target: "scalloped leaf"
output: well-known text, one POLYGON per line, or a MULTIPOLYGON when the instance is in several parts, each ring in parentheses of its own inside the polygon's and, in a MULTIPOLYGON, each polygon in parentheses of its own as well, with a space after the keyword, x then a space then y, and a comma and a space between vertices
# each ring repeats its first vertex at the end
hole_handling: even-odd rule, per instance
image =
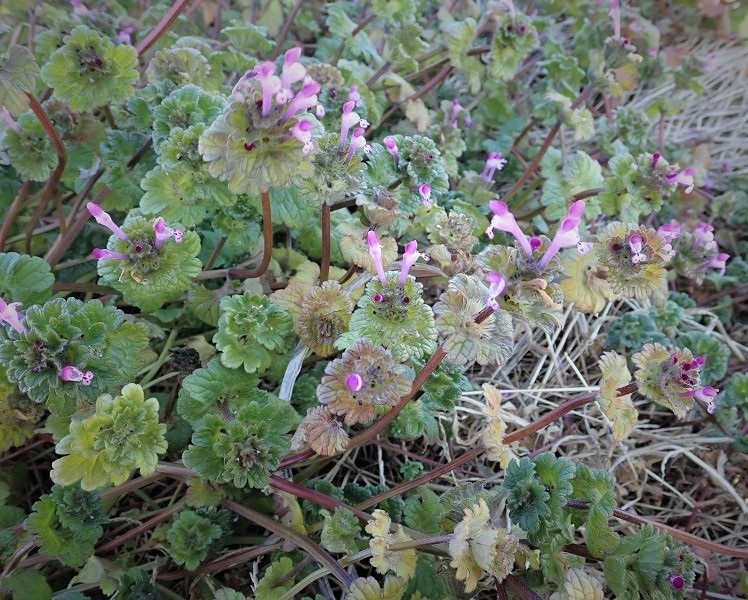
POLYGON ((38 257, 9 252, 11 253, 0 253, 0 296, 9 302, 21 302, 24 307, 44 302, 52 296, 52 286, 54 280, 49 263, 38 257))
POLYGON ((4 55, 0 56, 0 106, 5 106, 11 114, 17 114, 26 110, 28 102, 26 92, 33 92, 39 72, 39 68, 33 55, 28 48, 18 45, 12 45, 4 55))

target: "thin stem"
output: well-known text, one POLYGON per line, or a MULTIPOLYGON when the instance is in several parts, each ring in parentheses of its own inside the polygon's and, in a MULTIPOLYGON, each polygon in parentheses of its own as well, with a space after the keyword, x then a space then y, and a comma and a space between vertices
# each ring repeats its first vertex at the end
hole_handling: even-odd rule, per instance
MULTIPOLYGON (((557 122, 548 133, 541 147, 533 159, 520 177, 510 189, 501 199, 506 202, 519 191, 532 176, 538 167, 543 157, 550 148, 553 141, 560 131, 561 123, 557 122)), ((575 108, 582 104, 592 91, 592 85, 587 85, 572 104, 572 108, 575 108)))
POLYGON ((226 236, 221 236, 215 246, 208 260, 203 267, 203 271, 207 271, 211 269, 218 257, 226 242, 227 238, 226 236))
POLYGON ((140 57, 155 44, 177 18, 191 0, 175 0, 174 4, 162 18, 153 30, 151 30, 145 38, 137 44, 136 49, 140 57))
POLYGON ((376 127, 368 130, 365 137, 371 138, 374 132, 380 128, 388 120, 389 120, 402 105, 420 98, 438 85, 449 76, 452 71, 453 67, 449 64, 417 91, 402 102, 395 103, 382 117, 376 127))
MULTIPOLYGON (((701 548, 708 551, 727 556, 740 558, 744 560, 748 559, 748 549, 734 548, 706 540, 694 535, 648 518, 630 513, 620 509, 614 509, 613 516, 631 523, 639 525, 649 524, 658 529, 687 544, 701 548)), ((590 503, 582 500, 572 499, 566 501, 566 506, 572 508, 587 509, 590 503)))
POLYGON ((408 403, 408 402, 414 398, 428 378, 439 365, 447 354, 440 346, 427 362, 414 380, 409 393, 402 397, 396 406, 395 406, 382 417, 367 429, 350 439, 346 451, 363 445, 380 433, 391 423, 408 403))
POLYGON ((356 272, 358 268, 356 264, 352 264, 348 269, 344 275, 338 281, 341 285, 347 282, 356 272))
POLYGON ((96 554, 105 554, 113 550, 133 538, 152 529, 157 525, 167 520, 182 509, 186 501, 182 500, 165 509, 159 514, 108 542, 96 548, 96 554))
POLYGON ((315 560, 329 569, 347 590, 354 580, 329 553, 309 538, 294 531, 274 519, 231 500, 225 499, 221 503, 228 509, 240 516, 276 534, 293 543, 311 555, 315 560))
POLYGON ((361 520, 366 521, 371 520, 371 515, 334 498, 313 489, 311 489, 276 475, 270 474, 270 485, 277 489, 288 493, 298 498, 310 501, 319 506, 332 510, 339 508, 346 508, 352 512, 361 520))
POLYGON ((30 253, 31 235, 36 224, 43 215, 50 199, 57 190, 59 182, 65 168, 67 157, 63 142, 44 109, 33 94, 26 92, 29 105, 49 138, 58 157, 58 162, 50 177, 42 191, 39 203, 25 231, 26 235, 25 247, 26 253, 30 253))
MULTIPOLYGON (((376 19, 376 14, 371 14, 364 18, 356 27, 347 38, 351 40, 371 22, 376 19)), ((335 66, 340 58, 344 50, 346 42, 345 38, 339 45, 328 62, 332 65, 335 66)))
POLYGON ((151 367, 140 382, 141 386, 149 382, 158 372, 161 368, 169 359, 169 353, 173 344, 177 337, 179 330, 175 327, 170 333, 159 356, 156 361, 151 367))
POLYGON ((543 600, 542 598, 517 577, 512 574, 508 574, 504 581, 509 588, 513 591, 523 600, 543 600))
POLYGON ((12 461, 21 456, 39 447, 53 443, 53 437, 49 434, 42 434, 39 438, 34 440, 10 453, 0 456, 0 464, 12 461))
POLYGON ((329 279, 331 244, 331 233, 330 210, 330 206, 326 201, 322 207, 322 256, 320 270, 320 285, 329 279))
POLYGON ((0 227, 0 251, 4 250, 6 240, 12 226, 15 221, 18 214, 24 203, 29 191, 33 185, 33 181, 27 180, 21 186, 7 213, 1 226, 0 227))
POLYGON ((276 46, 270 59, 274 61, 279 55, 282 47, 293 23, 305 0, 297 0, 296 4, 285 20, 276 40, 276 46))
POLYGON ((156 576, 157 580, 168 581, 180 580, 197 575, 213 574, 227 569, 243 563, 247 563, 253 559, 258 557, 281 549, 283 542, 265 545, 256 547, 233 553, 227 557, 202 565, 193 571, 183 570, 168 572, 159 572, 156 576))
POLYGON ((66 282, 62 281, 53 283, 53 292, 93 293, 103 295, 115 294, 119 293, 113 288, 92 283, 80 282, 66 282))
POLYGON ((250 279, 259 277, 265 273, 270 263, 272 253, 273 241, 273 225, 270 198, 268 190, 263 190, 261 194, 263 218, 263 254, 261 263, 256 268, 251 270, 243 269, 229 269, 228 274, 234 277, 250 279))
MULTIPOLYGON (((61 261, 65 253, 72 244, 83 229, 88 221, 90 217, 87 211, 81 211, 68 226, 68 229, 64 235, 59 236, 52 246, 45 255, 44 259, 53 267, 61 261)), ((149 137, 127 164, 126 168, 130 170, 134 168, 150 149, 152 145, 152 138, 149 137)), ((93 200, 93 204, 101 204, 108 196, 111 190, 108 186, 104 186, 93 200)))

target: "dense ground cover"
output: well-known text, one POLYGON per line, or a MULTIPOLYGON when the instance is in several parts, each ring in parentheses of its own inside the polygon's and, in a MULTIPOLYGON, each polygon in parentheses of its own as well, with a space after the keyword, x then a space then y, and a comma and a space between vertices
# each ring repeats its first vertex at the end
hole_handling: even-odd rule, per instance
POLYGON ((353 599, 549 598, 553 600, 736 598, 746 595, 748 404, 746 152, 733 144, 745 115, 738 108, 746 8, 711 2, 613 2, 377 0, 366 2, 203 0, 45 3, 15 0, 0 12, 0 599, 92 598, 353 599))

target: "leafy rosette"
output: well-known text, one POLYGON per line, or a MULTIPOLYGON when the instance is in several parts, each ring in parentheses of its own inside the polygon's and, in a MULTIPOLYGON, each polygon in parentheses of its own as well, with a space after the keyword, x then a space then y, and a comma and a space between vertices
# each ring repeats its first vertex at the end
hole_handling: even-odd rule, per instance
POLYGON ((151 83, 166 82, 173 88, 179 88, 188 84, 203 85, 211 70, 210 64, 200 51, 194 48, 186 47, 172 47, 157 51, 151 59, 145 72, 146 79, 151 83))
POLYGON ((95 414, 81 420, 74 420, 70 426, 70 433, 57 444, 55 452, 65 456, 53 462, 51 477, 56 484, 69 485, 79 481, 83 490, 93 490, 108 485, 120 485, 128 479, 133 469, 139 469, 143 476, 153 474, 158 460, 158 455, 167 452, 167 443, 165 438, 166 426, 159 423, 159 404, 155 398, 145 399, 142 387, 135 384, 127 384, 119 396, 103 395, 97 399, 95 414))
POLYGON ((335 345, 339 348, 347 348, 353 346, 359 339, 364 338, 376 345, 381 345, 390 351, 395 361, 404 362, 411 358, 421 358, 433 353, 436 349, 437 330, 435 326, 433 311, 423 300, 423 286, 412 276, 408 275, 404 283, 400 283, 400 275, 396 272, 386 272, 386 283, 382 283, 379 279, 373 279, 367 285, 365 295, 358 301, 358 306, 350 321, 350 331, 339 337, 335 345))
POLYGON ((614 293, 642 300, 665 290, 667 273, 665 266, 670 260, 670 252, 665 246, 665 242, 651 228, 628 225, 618 222, 613 222, 608 225, 604 231, 599 234, 595 248, 600 264, 605 265, 608 271, 608 280, 614 293))
POLYGON ((11 163, 21 178, 41 182, 47 180, 58 160, 50 141, 38 119, 32 113, 28 112, 20 116, 18 120, 18 129, 9 129, 5 135, 5 144, 11 163))
POLYGON ((64 45, 52 54, 48 62, 43 66, 41 73, 43 81, 55 90, 55 94, 75 111, 87 111, 106 104, 119 102, 132 94, 139 77, 137 69, 137 52, 133 46, 126 44, 115 45, 111 40, 85 26, 78 26, 64 40, 64 45))
POLYGON ((28 102, 26 92, 33 92, 39 71, 33 55, 28 48, 18 45, 11 45, 7 52, 0 56, 0 104, 13 114, 17 114, 25 110, 28 102))
POLYGON ((424 185, 428 186, 432 195, 438 197, 448 191, 449 183, 440 152, 432 139, 421 135, 403 136, 398 134, 384 138, 385 145, 372 144, 367 160, 367 169, 365 176, 371 190, 386 190, 394 183, 400 181, 399 185, 390 191, 391 197, 397 204, 398 209, 407 214, 414 214, 424 202, 424 197, 418 190, 424 185))
POLYGON ((249 373, 265 371, 281 356, 291 350, 293 342, 293 319, 284 309, 270 301, 267 297, 246 292, 242 295, 225 296, 220 302, 221 315, 218 324, 218 331, 212 339, 221 353, 221 361, 226 367, 233 368, 243 367, 245 371, 249 373))
POLYGON ((332 355, 336 352, 334 344, 338 337, 346 331, 353 311, 353 302, 337 281, 326 281, 321 286, 313 288, 305 294, 301 302, 301 308, 294 322, 294 330, 303 342, 313 351, 320 356, 325 357, 332 355))
MULTIPOLYGON (((502 308, 516 317, 538 325, 548 332, 554 331, 564 323, 563 307, 563 293, 559 285, 555 281, 561 273, 561 267, 558 260, 551 260, 543 271, 539 273, 534 257, 549 247, 550 240, 544 236, 535 238, 541 242, 533 256, 529 256, 515 247, 498 245, 488 246, 478 256, 476 261, 485 273, 501 273, 507 282, 505 290, 500 294, 499 303, 502 308)), ((578 253, 571 251, 562 255, 578 253)))
POLYGON ((25 522, 27 530, 33 534, 41 554, 59 559, 65 566, 80 567, 94 554, 94 545, 103 533, 102 525, 108 521, 99 494, 81 489, 78 485, 68 486, 54 485, 49 493, 42 496, 33 506, 33 511, 25 522))
POLYGON ((510 13, 506 13, 497 20, 497 27, 491 43, 490 60, 488 70, 491 77, 507 81, 513 77, 523 59, 533 50, 538 47, 539 43, 538 33, 531 18, 521 13, 515 13, 513 9, 510 13))
POLYGON ((189 84, 172 92, 153 110, 153 133, 154 145, 159 152, 161 144, 170 136, 171 131, 175 128, 187 129, 198 124, 210 125, 222 112, 226 106, 226 101, 221 97, 210 93, 195 85, 189 84))
POLYGON ((479 324, 475 322, 476 317, 485 309, 490 298, 490 291, 477 276, 460 274, 450 280, 447 290, 441 294, 440 299, 434 306, 434 312, 436 316, 436 326, 443 341, 442 346, 447 354, 447 358, 452 364, 461 365, 474 361, 482 365, 489 364, 503 365, 509 357, 513 349, 513 325, 511 316, 504 310, 495 311, 479 324))
POLYGON ((99 254, 98 271, 103 283, 110 285, 122 293, 125 300, 147 312, 154 311, 169 301, 177 299, 184 293, 201 270, 202 264, 197 257, 200 251, 200 238, 195 232, 178 230, 177 225, 166 229, 176 233, 175 239, 161 239, 158 230, 164 219, 154 221, 131 213, 121 227, 126 239, 115 234, 111 236, 107 245, 107 252, 99 254))
POLYGON ((363 338, 343 353, 341 357, 329 363, 325 370, 325 374, 317 389, 317 395, 320 402, 328 406, 331 412, 343 416, 347 424, 365 423, 398 403, 399 399, 410 391, 411 381, 404 366, 396 363, 388 351, 363 338))
POLYGON ((264 398, 264 392, 257 389, 259 381, 257 376, 238 369, 230 369, 223 366, 218 358, 213 358, 206 367, 195 370, 184 379, 177 403, 177 413, 195 427, 206 414, 217 414, 226 410, 235 411, 247 402, 264 398))
POLYGON ((37 403, 47 402, 47 406, 52 413, 59 416, 69 416, 78 408, 92 405, 98 396, 131 380, 142 367, 154 356, 148 345, 148 328, 143 324, 126 321, 124 313, 113 306, 105 306, 98 300, 83 302, 74 298, 51 300, 44 304, 32 306, 27 309, 23 323, 25 331, 20 333, 11 329, 0 328, 0 363, 6 365, 8 379, 37 403), (91 376, 87 383, 63 378, 65 368, 72 366, 81 372, 90 372, 91 376))
POLYGON ((166 536, 169 543, 169 552, 176 564, 185 566, 188 570, 193 571, 202 563, 224 533, 222 527, 214 521, 217 515, 204 516, 193 510, 184 510, 176 517, 170 525, 166 536))
POLYGON ((326 204, 331 205, 348 197, 354 197, 364 188, 363 175, 364 168, 360 157, 354 153, 349 155, 347 145, 342 146, 338 143, 339 137, 337 133, 329 133, 320 137, 317 142, 318 150, 312 157, 310 163, 310 170, 298 184, 299 192, 303 198, 319 206, 326 204))
POLYGON ((565 252, 561 258, 565 276, 559 283, 565 301, 574 303, 576 309, 589 314, 598 315, 605 307, 607 302, 618 297, 613 292, 607 277, 607 269, 601 265, 598 255, 594 252, 584 254, 577 252, 565 252))
POLYGON ((289 404, 263 391, 263 398, 245 403, 235 411, 228 409, 221 414, 206 414, 192 435, 192 444, 183 454, 183 463, 214 483, 231 483, 238 488, 250 487, 262 488, 269 484, 268 474, 278 467, 281 459, 291 448, 289 431, 298 424, 298 415, 289 404))

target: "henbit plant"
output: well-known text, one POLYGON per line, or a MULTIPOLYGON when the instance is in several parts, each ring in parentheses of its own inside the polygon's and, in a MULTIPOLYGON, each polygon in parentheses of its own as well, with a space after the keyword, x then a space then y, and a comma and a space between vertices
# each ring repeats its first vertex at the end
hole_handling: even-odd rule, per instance
MULTIPOLYGON (((746 559, 745 549, 706 540, 683 529, 635 514, 647 509, 632 501, 622 510, 624 487, 611 471, 522 441, 583 407, 602 412, 598 437, 623 446, 639 430, 644 409, 652 427, 671 424, 661 409, 733 443, 727 461, 746 451, 745 377, 729 359, 741 349, 716 338, 702 308, 745 290, 745 261, 720 250, 745 254, 745 235, 722 225, 733 194, 716 201, 697 185, 709 183, 704 155, 664 139, 663 120, 678 107, 656 100, 649 109, 661 116, 656 136, 647 117, 626 104, 632 86, 672 80, 678 88, 700 89, 696 56, 674 67, 661 50, 668 25, 654 22, 656 10, 582 0, 576 3, 468 0, 445 6, 433 0, 310 3, 273 0, 263 3, 109 2, 99 7, 75 0, 69 4, 9 5, 0 16, 0 447, 0 596, 4 598, 216 598, 220 600, 516 598, 662 600, 721 585, 696 565, 709 552, 746 559), (605 315, 616 309, 594 372, 593 391, 562 399, 551 411, 507 419, 510 402, 493 384, 484 383, 480 410, 471 409, 472 448, 444 462, 429 444, 455 449, 457 410, 491 366, 495 377, 520 371, 518 347, 563 336, 573 314, 605 315), (403 455, 400 466, 386 462, 384 453, 403 455), (251 560, 251 569, 224 573, 251 560)), ((695 8, 683 2, 675 22, 696 33, 695 8)), ((724 15, 722 26, 744 27, 745 7, 724 15)))

